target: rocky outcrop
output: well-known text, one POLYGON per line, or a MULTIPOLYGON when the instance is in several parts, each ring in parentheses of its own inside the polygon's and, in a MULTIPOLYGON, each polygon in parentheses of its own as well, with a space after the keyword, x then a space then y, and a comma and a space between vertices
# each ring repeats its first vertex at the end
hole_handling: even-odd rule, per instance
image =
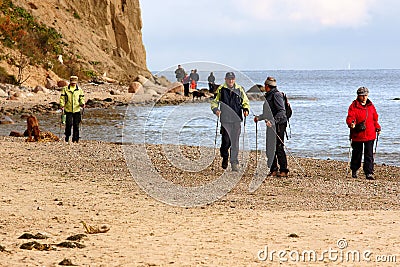
POLYGON ((21 6, 30 12, 41 22, 56 29, 63 37, 64 41, 68 44, 67 48, 69 53, 76 56, 78 61, 87 69, 95 70, 98 74, 107 73, 107 77, 112 77, 119 80, 131 80, 135 78, 139 75, 150 77, 151 75, 146 66, 146 54, 144 46, 142 42, 142 24, 139 0, 46 0, 36 1, 34 7, 24 0, 14 0, 15 5, 21 6))

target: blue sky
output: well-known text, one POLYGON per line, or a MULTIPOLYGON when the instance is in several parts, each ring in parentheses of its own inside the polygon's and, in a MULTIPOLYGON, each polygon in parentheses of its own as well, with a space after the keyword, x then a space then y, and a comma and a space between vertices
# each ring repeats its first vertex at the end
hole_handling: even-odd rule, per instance
POLYGON ((141 4, 143 26, 142 31, 144 44, 146 49, 148 68, 153 71, 162 70, 181 63, 204 61, 227 65, 240 70, 267 70, 277 69, 281 70, 298 69, 346 69, 349 65, 353 69, 400 69, 400 18, 398 14, 400 9, 400 1, 396 0, 201 0, 192 1, 172 0, 141 0, 141 4))

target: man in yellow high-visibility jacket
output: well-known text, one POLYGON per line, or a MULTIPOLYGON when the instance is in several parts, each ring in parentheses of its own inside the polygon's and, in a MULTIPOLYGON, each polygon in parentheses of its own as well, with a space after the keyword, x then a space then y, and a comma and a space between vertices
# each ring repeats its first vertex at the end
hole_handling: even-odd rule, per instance
POLYGON ((66 116, 65 135, 65 141, 69 143, 69 138, 71 135, 71 128, 73 128, 72 138, 72 142, 78 143, 80 137, 79 134, 79 125, 81 121, 81 108, 85 108, 85 102, 83 90, 77 84, 78 80, 78 76, 70 76, 70 84, 62 89, 60 99, 60 108, 64 111, 66 116))

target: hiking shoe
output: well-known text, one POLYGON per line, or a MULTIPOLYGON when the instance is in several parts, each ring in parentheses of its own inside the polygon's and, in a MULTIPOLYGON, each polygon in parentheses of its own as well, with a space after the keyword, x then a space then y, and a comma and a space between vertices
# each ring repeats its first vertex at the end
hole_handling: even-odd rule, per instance
POLYGON ((372 175, 374 174, 367 174, 366 177, 367 180, 375 180, 374 176, 372 175))
POLYGON ((352 171, 352 178, 357 178, 357 171, 353 170, 352 171))
POLYGON ((288 177, 288 171, 283 171, 279 173, 278 176, 279 177, 288 177))
POLYGON ((228 165, 228 158, 223 158, 222 164, 222 168, 225 169, 227 169, 228 165))
POLYGON ((267 176, 276 177, 277 175, 277 171, 272 171, 266 176, 269 177, 267 176))
POLYGON ((237 172, 239 171, 239 165, 235 163, 232 163, 231 165, 232 171, 237 172))

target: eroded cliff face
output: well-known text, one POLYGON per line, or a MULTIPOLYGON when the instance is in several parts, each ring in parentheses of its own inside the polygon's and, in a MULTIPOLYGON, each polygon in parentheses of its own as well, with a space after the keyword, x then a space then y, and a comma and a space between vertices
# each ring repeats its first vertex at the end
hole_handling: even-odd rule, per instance
POLYGON ((105 73, 110 77, 121 80, 131 80, 135 78, 140 74, 149 78, 150 74, 147 68, 146 63, 146 54, 142 39, 142 24, 139 0, 34 0, 30 1, 22 0, 13 0, 15 4, 23 7, 28 10, 41 22, 56 29, 63 36, 63 40, 67 43, 66 50, 70 53, 75 54, 81 64, 85 64, 87 68, 91 68, 95 70, 100 74, 105 73))

